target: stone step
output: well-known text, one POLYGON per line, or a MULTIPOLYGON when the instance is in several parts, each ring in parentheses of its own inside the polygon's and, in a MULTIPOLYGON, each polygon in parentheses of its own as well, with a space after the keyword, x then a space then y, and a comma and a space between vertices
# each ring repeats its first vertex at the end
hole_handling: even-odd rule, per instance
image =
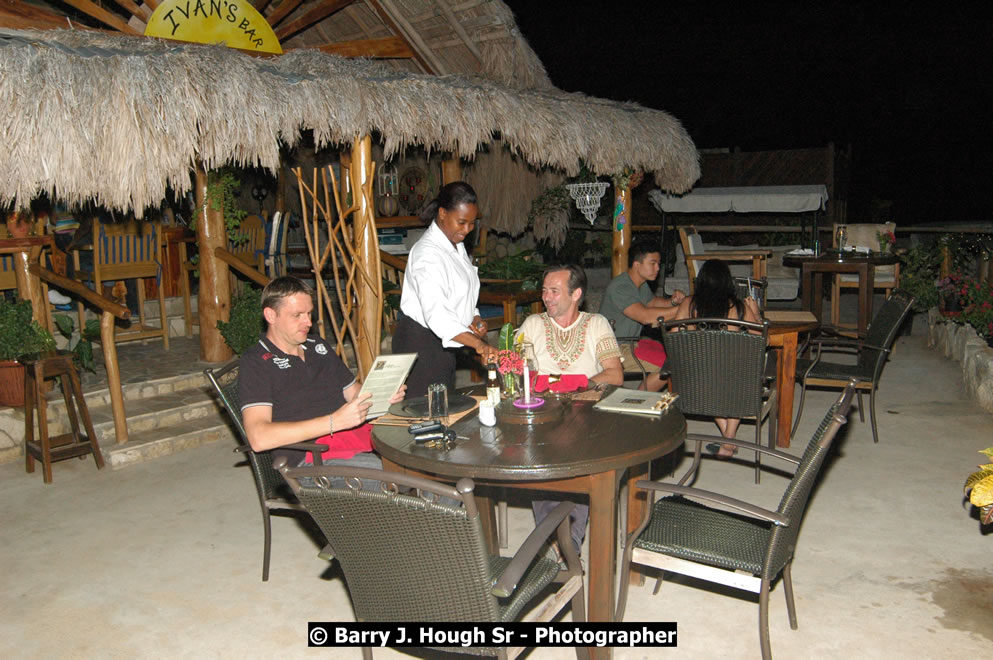
POLYGON ((237 442, 235 433, 225 420, 218 421, 212 417, 194 419, 130 436, 129 442, 122 445, 113 444, 113 440, 101 443, 101 449, 107 463, 114 470, 133 465, 143 461, 171 454, 193 448, 205 443, 221 440, 229 441, 233 448, 237 442))

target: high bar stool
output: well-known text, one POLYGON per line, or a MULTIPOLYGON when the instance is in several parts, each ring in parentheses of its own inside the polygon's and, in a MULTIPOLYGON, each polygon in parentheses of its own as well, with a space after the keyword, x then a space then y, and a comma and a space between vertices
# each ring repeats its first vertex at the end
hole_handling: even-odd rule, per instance
POLYGON ((104 462, 81 389, 79 377, 69 352, 60 351, 52 353, 23 356, 18 360, 25 366, 25 450, 26 472, 33 473, 35 459, 42 461, 45 484, 52 482, 52 462, 76 456, 81 458, 92 453, 98 469, 104 468, 104 462), (56 377, 60 379, 72 432, 49 437, 47 418, 47 401, 43 390, 44 380, 56 377), (34 414, 36 408, 38 417, 39 441, 34 440, 34 414), (86 435, 80 434, 79 417, 81 416, 86 435))

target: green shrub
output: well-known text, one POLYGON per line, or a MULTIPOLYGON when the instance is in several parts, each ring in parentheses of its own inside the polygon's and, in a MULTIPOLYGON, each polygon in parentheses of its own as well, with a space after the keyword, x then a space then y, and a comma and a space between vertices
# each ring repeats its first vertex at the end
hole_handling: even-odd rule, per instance
POLYGON ((26 300, 11 303, 4 296, 0 296, 0 360, 8 361, 16 359, 22 355, 50 350, 55 350, 55 341, 51 334, 36 321, 32 317, 32 306, 30 301, 26 300))
POLYGON ((217 327, 228 346, 239 356, 258 339, 263 330, 264 325, 261 304, 261 290, 257 288, 245 287, 232 300, 229 322, 217 321, 217 327))

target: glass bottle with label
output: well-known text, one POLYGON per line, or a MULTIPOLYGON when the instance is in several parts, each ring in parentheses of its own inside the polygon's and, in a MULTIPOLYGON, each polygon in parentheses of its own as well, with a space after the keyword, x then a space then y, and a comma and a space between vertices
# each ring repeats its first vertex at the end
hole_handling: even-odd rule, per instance
POLYGON ((495 363, 488 363, 487 368, 488 374, 486 384, 486 390, 487 402, 494 407, 500 403, 501 397, 501 390, 499 380, 497 374, 497 367, 495 363))

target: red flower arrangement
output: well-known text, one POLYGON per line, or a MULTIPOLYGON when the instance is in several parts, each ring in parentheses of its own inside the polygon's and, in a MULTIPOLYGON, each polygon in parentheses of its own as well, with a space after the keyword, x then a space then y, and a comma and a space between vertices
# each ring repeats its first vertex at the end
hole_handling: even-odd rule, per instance
POLYGON ((511 350, 500 350, 497 355, 497 362, 498 372, 503 375, 510 374, 522 374, 524 364, 521 355, 515 351, 511 350))

